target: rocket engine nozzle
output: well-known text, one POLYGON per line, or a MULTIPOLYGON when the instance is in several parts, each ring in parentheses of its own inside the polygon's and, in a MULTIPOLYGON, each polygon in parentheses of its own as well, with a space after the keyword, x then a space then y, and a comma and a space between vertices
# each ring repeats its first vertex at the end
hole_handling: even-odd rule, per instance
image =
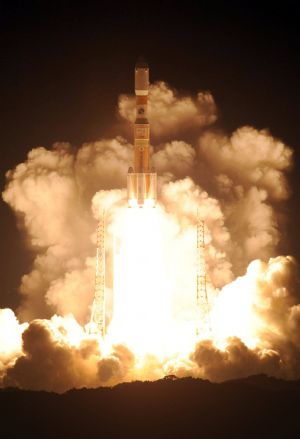
POLYGON ((156 202, 157 184, 157 178, 155 172, 140 173, 128 172, 127 178, 128 198, 128 203, 129 207, 155 207, 156 202))

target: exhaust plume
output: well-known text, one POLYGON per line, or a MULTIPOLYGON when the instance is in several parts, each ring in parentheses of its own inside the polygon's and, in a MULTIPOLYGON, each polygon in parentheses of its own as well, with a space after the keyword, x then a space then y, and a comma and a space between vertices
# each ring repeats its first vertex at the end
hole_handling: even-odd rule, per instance
MULTIPOLYGON (((210 92, 199 92, 196 97, 181 96, 162 81, 150 86, 149 110, 154 137, 152 160, 160 177, 159 204, 154 213, 148 248, 152 247, 157 283, 140 284, 129 299, 127 284, 130 258, 140 265, 144 258, 135 256, 141 248, 141 221, 148 221, 150 217, 126 222, 131 214, 126 207, 125 178, 133 147, 123 136, 84 144, 76 150, 66 143, 55 143, 50 151, 42 147, 31 149, 25 162, 8 172, 3 198, 16 214, 21 233, 26 237, 26 243, 35 256, 31 270, 22 277, 20 285, 21 302, 16 314, 7 309, 0 311, 0 334, 10 334, 8 339, 0 339, 0 377, 2 385, 62 392, 73 387, 108 385, 136 379, 156 379, 168 374, 200 377, 218 381, 261 372, 285 378, 299 378, 300 332, 299 276, 296 261, 290 256, 278 255, 282 227, 285 223, 284 204, 291 193, 286 176, 292 165, 292 150, 268 131, 245 126, 228 135, 210 126, 216 121, 217 109, 210 92), (106 296, 107 306, 107 320, 111 322, 111 330, 105 343, 88 334, 84 326, 89 322, 94 285, 95 224, 104 208, 106 212, 107 274, 106 296), (205 249, 212 332, 209 340, 197 340, 194 332, 197 313, 195 308, 196 234, 197 209, 205 222, 205 249), (149 307, 154 311, 150 322, 135 314, 134 302, 151 288, 149 307), (113 312, 121 306, 122 297, 127 297, 124 327, 128 332, 128 340, 121 339, 121 323, 114 321, 113 312)), ((134 118, 134 96, 121 95, 117 103, 125 134, 134 118)))

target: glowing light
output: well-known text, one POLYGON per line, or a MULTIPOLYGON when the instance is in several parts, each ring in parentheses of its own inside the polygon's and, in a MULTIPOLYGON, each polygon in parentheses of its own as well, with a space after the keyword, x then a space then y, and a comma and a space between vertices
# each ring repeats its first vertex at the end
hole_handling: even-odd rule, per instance
POLYGON ((125 343, 139 354, 149 352, 159 354, 168 353, 168 342, 172 328, 169 289, 166 266, 164 256, 163 239, 160 224, 160 217, 156 209, 145 207, 140 209, 128 209, 125 216, 120 246, 115 255, 114 273, 114 303, 113 320, 109 329, 109 333, 113 340, 125 343))
POLYGON ((155 199, 151 198, 145 198, 144 200, 144 204, 143 206, 139 206, 138 200, 135 198, 131 198, 128 200, 128 204, 130 208, 138 208, 136 207, 145 208, 150 208, 148 207, 154 208, 155 206, 155 199))
POLYGON ((86 333, 83 328, 79 325, 70 313, 68 316, 62 317, 55 315, 51 318, 51 330, 58 340, 60 339, 69 345, 74 347, 78 347, 82 340, 86 339, 86 333))
POLYGON ((146 208, 153 207, 155 207, 155 200, 151 198, 148 198, 144 200, 144 204, 146 208))
MULTIPOLYGON (((114 255, 114 300, 113 319, 108 330, 107 344, 124 343, 137 355, 153 354, 162 359, 177 354, 186 359, 196 341, 195 327, 198 316, 196 307, 194 283, 184 284, 182 298, 174 295, 174 278, 178 274, 170 271, 171 252, 175 250, 165 238, 166 223, 160 209, 145 208, 127 209, 124 216, 119 238, 120 244, 114 255), (194 298, 189 312, 180 310, 180 302, 184 308, 189 295, 194 298)), ((200 334, 198 340, 207 337, 211 338, 216 346, 225 347, 227 337, 238 336, 250 347, 255 347, 257 340, 255 329, 258 325, 253 308, 255 297, 257 270, 250 266, 247 276, 241 277, 221 290, 211 307, 212 334, 200 334)), ((182 258, 182 276, 196 279, 196 270, 191 260, 182 258)), ((191 243, 195 243, 195 229, 191 228, 185 231, 185 239, 189 239, 191 243)))
POLYGON ((128 200, 129 207, 133 208, 138 207, 138 202, 136 198, 133 198, 128 200))
POLYGON ((22 346, 22 339, 21 337, 24 330, 28 327, 28 323, 21 324, 20 326, 12 310, 8 309, 0 310, 0 325, 1 329, 0 334, 0 366, 2 361, 8 362, 14 359, 21 352, 22 346))
POLYGON ((255 270, 250 269, 246 276, 237 278, 234 282, 226 286, 221 290, 216 299, 211 312, 211 318, 213 333, 213 338, 217 347, 224 347, 227 338, 234 336, 239 337, 249 347, 254 348, 258 341, 256 334, 256 330, 258 326, 258 321, 256 316, 254 307, 255 303, 257 287, 256 282, 256 274, 255 270))

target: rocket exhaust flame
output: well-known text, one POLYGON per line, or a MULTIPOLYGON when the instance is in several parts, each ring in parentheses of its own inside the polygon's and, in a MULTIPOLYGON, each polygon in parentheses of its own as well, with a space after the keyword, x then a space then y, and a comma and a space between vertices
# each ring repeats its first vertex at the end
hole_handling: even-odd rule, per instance
POLYGON ((127 177, 128 204, 129 207, 155 207, 156 200, 157 186, 156 188, 157 180, 157 174, 153 172, 138 173, 134 173, 130 167, 127 177))
POLYGON ((170 288, 166 274, 165 254, 164 250, 159 211, 145 206, 143 209, 127 209, 125 215, 120 246, 115 255, 114 282, 114 306, 113 317, 108 334, 115 342, 127 344, 136 354, 155 353, 162 355, 168 352, 168 342, 170 338, 171 319, 170 310, 170 288))

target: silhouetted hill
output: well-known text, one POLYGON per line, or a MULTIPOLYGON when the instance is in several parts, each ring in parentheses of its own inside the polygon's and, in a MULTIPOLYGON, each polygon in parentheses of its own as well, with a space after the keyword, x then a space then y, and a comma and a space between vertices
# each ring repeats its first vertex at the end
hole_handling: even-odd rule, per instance
POLYGON ((153 382, 142 382, 124 383, 112 388, 105 388, 72 390, 60 395, 53 393, 7 389, 0 390, 1 429, 0 436, 4 438, 26 437, 53 438, 137 438, 141 439, 148 438, 202 438, 240 438, 299 437, 298 419, 300 391, 300 381, 284 381, 259 375, 243 379, 229 381, 217 384, 193 378, 173 379, 165 379, 153 382))

